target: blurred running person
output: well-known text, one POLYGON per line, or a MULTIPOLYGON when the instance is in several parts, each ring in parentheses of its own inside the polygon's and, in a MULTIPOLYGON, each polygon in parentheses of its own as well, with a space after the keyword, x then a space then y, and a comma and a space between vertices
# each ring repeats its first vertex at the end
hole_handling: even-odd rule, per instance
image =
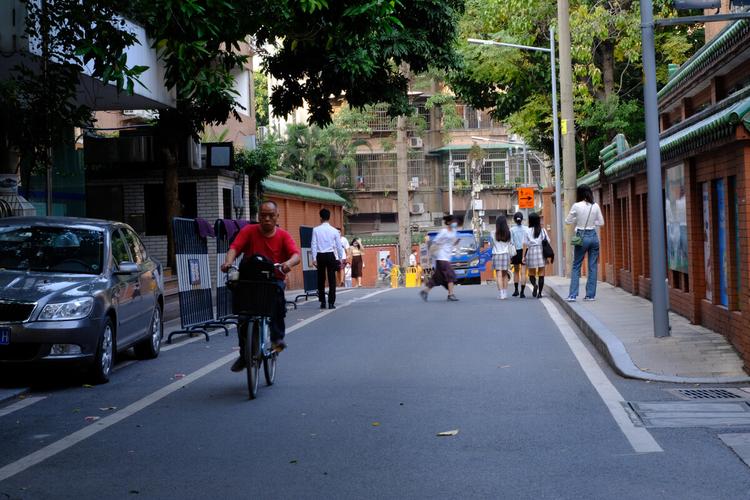
POLYGON ((511 234, 511 239, 516 251, 515 255, 511 259, 511 263, 513 267, 514 283, 514 292, 512 296, 519 296, 519 282, 521 286, 520 291, 520 298, 525 298, 526 269, 523 265, 523 258, 524 244, 528 228, 522 225, 524 217, 521 212, 516 212, 513 217, 515 224, 510 230, 511 234))
POLYGON ((429 291, 435 286, 444 286, 448 291, 447 301, 458 301, 454 293, 454 284, 456 280, 456 276, 451 263, 451 258, 453 254, 453 250, 459 240, 457 233, 458 221, 456 217, 452 215, 448 215, 444 217, 445 227, 436 235, 432 242, 434 261, 434 269, 430 280, 426 283, 426 287, 420 291, 420 295, 423 300, 427 302, 429 291))

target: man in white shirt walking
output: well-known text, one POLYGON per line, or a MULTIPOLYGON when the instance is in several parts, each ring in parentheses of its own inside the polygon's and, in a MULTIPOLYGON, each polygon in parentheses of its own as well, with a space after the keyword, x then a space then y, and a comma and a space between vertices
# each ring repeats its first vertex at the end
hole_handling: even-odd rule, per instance
POLYGON ((326 309, 325 283, 327 278, 329 287, 328 300, 328 309, 335 309, 336 289, 336 272, 339 266, 340 257, 344 252, 339 232, 329 224, 330 212, 327 208, 322 208, 319 213, 321 224, 313 229, 311 249, 312 253, 313 264, 317 269, 318 295, 321 309, 326 309))

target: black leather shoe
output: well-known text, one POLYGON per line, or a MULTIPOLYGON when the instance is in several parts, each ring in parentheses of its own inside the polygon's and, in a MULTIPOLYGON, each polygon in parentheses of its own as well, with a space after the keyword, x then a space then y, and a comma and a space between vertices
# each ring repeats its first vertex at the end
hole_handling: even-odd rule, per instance
POLYGON ((233 372, 239 372, 246 368, 246 364, 244 359, 241 355, 232 365, 229 369, 233 372))
POLYGON ((328 309, 336 309, 336 306, 333 304, 329 304, 328 307, 328 309))
POLYGON ((320 305, 320 309, 326 309, 326 305, 325 303, 321 303, 320 305))

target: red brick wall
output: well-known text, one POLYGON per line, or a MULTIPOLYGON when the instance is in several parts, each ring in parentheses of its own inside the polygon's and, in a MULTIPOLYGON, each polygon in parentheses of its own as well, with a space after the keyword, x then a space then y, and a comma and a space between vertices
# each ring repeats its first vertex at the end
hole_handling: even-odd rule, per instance
MULTIPOLYGON (((688 274, 677 276, 668 268, 670 308, 695 323, 701 324, 726 336, 742 355, 746 370, 750 371, 750 283, 737 283, 736 263, 739 259, 742 277, 750 275, 750 211, 747 201, 750 196, 750 134, 739 128, 736 140, 685 160, 686 203, 688 227, 688 274), (707 282, 705 278, 702 192, 701 183, 724 180, 726 197, 725 204, 728 270, 727 274, 729 307, 720 304, 718 285, 718 262, 712 265, 713 304, 705 298, 707 282), (739 246, 740 255, 736 255, 733 243, 732 196, 728 182, 730 176, 736 177, 736 196, 738 200, 739 246)), ((629 179, 618 181, 617 185, 606 184, 601 187, 600 194, 605 217, 605 227, 602 231, 601 259, 604 272, 600 278, 646 298, 651 295, 647 189, 647 180, 644 172, 629 179)), ((713 259, 718 253, 716 242, 719 216, 712 188, 710 214, 713 227, 713 259)), ((662 166, 666 169, 679 163, 673 161, 662 166)))
MULTIPOLYGON (((331 212, 331 218, 330 223, 335 227, 343 227, 343 208, 339 205, 328 204, 312 200, 305 200, 273 194, 269 194, 264 198, 278 203, 280 215, 278 225, 288 231, 294 239, 298 246, 300 245, 300 226, 314 226, 320 224, 319 211, 323 208, 328 208, 331 212)), ((287 289, 303 289, 303 283, 302 264, 294 268, 287 278, 287 289)))

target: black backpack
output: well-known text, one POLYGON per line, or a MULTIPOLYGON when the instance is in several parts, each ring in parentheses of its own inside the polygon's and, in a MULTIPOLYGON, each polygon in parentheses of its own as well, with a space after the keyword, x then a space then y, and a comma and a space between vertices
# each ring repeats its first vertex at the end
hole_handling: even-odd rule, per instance
POLYGON ((243 257, 239 266, 240 280, 261 281, 273 280, 275 277, 275 273, 274 264, 271 260, 264 256, 259 254, 254 254, 249 257, 247 256, 243 257))

